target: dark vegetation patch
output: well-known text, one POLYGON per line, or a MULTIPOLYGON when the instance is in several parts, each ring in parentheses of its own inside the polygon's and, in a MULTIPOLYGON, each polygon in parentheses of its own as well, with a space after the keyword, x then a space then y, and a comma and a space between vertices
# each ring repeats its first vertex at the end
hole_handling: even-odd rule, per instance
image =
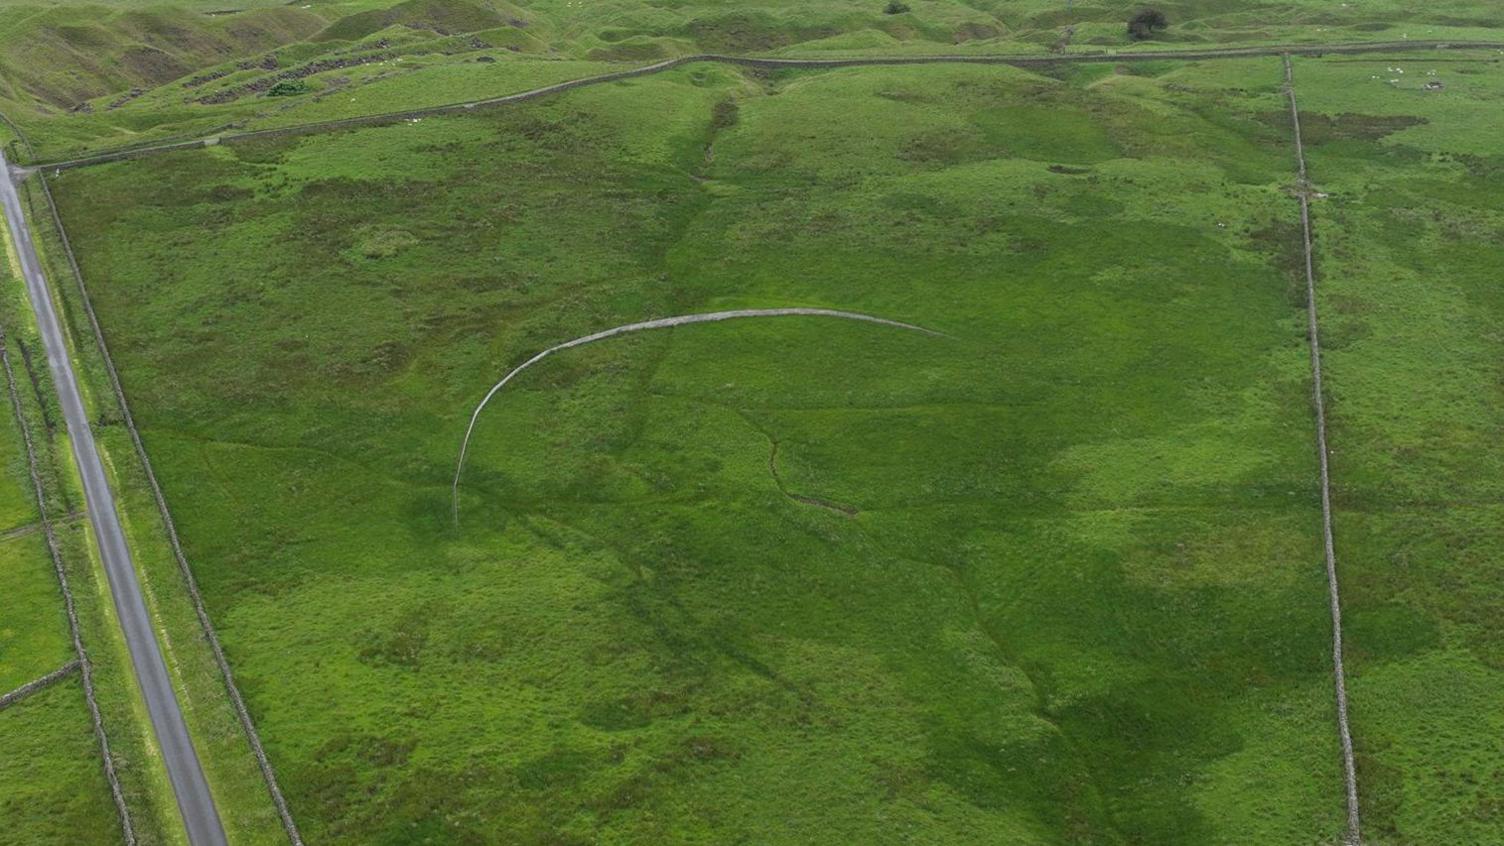
POLYGON ((779 20, 766 13, 752 12, 731 12, 717 15, 694 18, 682 27, 681 34, 691 38, 700 48, 710 51, 733 52, 751 52, 766 51, 792 44, 836 35, 840 31, 838 27, 827 24, 805 25, 779 20))
POLYGON ((948 166, 975 159, 987 149, 981 134, 977 130, 961 131, 950 129, 938 129, 919 133, 907 140, 898 152, 898 159, 917 164, 940 166, 948 166))
POLYGON ((1504 18, 1490 17, 1461 17, 1442 14, 1427 17, 1430 22, 1440 26, 1495 29, 1504 28, 1504 18))
POLYGON ((717 101, 712 110, 710 128, 713 133, 729 129, 737 125, 739 116, 739 107, 736 99, 728 97, 717 101))
POLYGON ((1504 154, 1488 155, 1458 154, 1452 157, 1464 166, 1470 176, 1476 179, 1495 183, 1504 182, 1504 154))
POLYGON ((120 57, 121 62, 134 78, 143 80, 147 86, 154 86, 180 77, 190 72, 190 67, 175 57, 158 49, 147 46, 137 46, 125 50, 120 57))
POLYGON ((1305 274, 1303 229, 1297 220, 1275 218, 1250 232, 1250 241, 1262 255, 1266 255, 1285 281, 1286 299, 1292 308, 1305 309, 1307 301, 1307 288, 1305 274))
POLYGON ((1168 27, 1169 22, 1165 14, 1156 9, 1147 8, 1135 13, 1127 22, 1127 32, 1130 40, 1137 41, 1149 40, 1155 38, 1157 34, 1168 27))
POLYGON ((269 93, 280 88, 288 93, 300 93, 307 90, 306 78, 324 72, 387 61, 396 57, 393 53, 374 53, 363 55, 323 59, 278 73, 198 97, 195 101, 205 105, 228 103, 250 94, 265 92, 269 93))
POLYGON ((215 186, 207 192, 206 200, 211 203, 234 203, 243 201, 252 197, 254 192, 247 188, 236 185, 223 184, 215 186))
POLYGON ((507 21, 503 15, 489 7, 460 0, 407 0, 389 8, 366 11, 342 18, 319 33, 313 40, 318 41, 341 40, 356 41, 393 26, 402 26, 410 29, 430 31, 441 35, 476 32, 506 25, 507 21))
POLYGON ((1004 33, 998 26, 975 22, 962 24, 954 30, 951 40, 958 44, 976 40, 984 40, 998 37, 1004 33))
POLYGON ((1436 622, 1421 610, 1393 603, 1365 608, 1352 616, 1351 639, 1354 643, 1353 660, 1358 663, 1397 660, 1438 646, 1440 635, 1436 622))
POLYGON ((430 609, 416 608, 402 615, 390 630, 371 630, 357 636, 357 640, 363 644, 358 655, 360 661, 375 666, 387 666, 415 670, 420 668, 424 651, 429 641, 430 609))
POLYGON ((588 55, 592 60, 622 62, 630 61, 648 62, 666 58, 668 53, 663 44, 648 38, 635 38, 592 49, 588 55))
MULTIPOLYGON (((1316 112, 1302 111, 1300 118, 1302 139, 1306 145, 1311 146, 1344 141, 1377 141, 1406 128, 1426 124, 1430 120, 1419 116, 1397 115, 1370 115, 1347 113, 1333 115, 1316 112)), ((1259 115, 1260 119, 1272 127, 1289 128, 1289 112, 1264 112, 1259 115)))

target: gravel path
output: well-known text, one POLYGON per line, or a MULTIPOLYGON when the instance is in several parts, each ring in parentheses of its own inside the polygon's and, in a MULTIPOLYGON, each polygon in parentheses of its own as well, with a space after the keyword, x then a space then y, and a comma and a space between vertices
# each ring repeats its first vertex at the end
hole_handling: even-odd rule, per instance
POLYGON ((1308 334, 1313 385, 1313 401, 1317 427, 1325 566, 1328 580, 1330 613, 1332 622, 1332 646, 1338 727, 1343 759, 1347 812, 1347 845, 1354 846, 1361 843, 1361 826, 1354 753, 1349 721, 1343 650, 1341 607, 1334 543, 1330 484, 1329 459, 1316 293, 1310 208, 1310 188, 1300 129, 1299 112, 1295 94, 1291 59, 1287 54, 1284 58, 1285 88, 1292 122, 1294 143, 1298 167, 1298 187, 1303 233, 1303 244, 1307 299, 1308 334))
POLYGON ((480 415, 490 401, 506 384, 523 371, 556 352, 625 334, 694 324, 738 319, 805 316, 832 318, 873 323, 939 337, 947 337, 942 333, 911 324, 855 312, 820 308, 791 307, 783 308, 730 310, 662 318, 623 325, 577 338, 545 349, 510 371, 489 390, 473 411, 462 442, 452 486, 452 508, 455 522, 458 523, 458 488, 476 423, 480 415))

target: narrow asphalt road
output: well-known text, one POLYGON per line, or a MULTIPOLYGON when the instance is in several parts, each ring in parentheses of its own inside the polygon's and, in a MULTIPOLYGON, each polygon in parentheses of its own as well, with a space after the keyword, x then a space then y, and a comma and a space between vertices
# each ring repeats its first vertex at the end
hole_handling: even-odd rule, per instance
POLYGON ((54 306, 24 217, 10 166, 0 151, 0 199, 36 319, 82 481, 88 513, 135 672, 190 841, 193 846, 223 846, 227 841, 218 813, 190 737, 154 633, 98 449, 91 430, 54 306))

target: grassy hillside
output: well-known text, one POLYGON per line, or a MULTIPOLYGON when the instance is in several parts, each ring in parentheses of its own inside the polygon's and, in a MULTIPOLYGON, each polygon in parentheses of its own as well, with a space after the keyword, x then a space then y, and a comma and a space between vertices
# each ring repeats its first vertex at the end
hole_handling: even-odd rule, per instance
POLYGON ((176 7, 118 10, 103 6, 58 7, 7 6, 0 17, 0 95, 18 103, 34 103, 36 108, 61 111, 73 109, 96 97, 114 94, 129 96, 130 89, 148 89, 191 75, 195 69, 282 46, 312 36, 321 30, 325 21, 315 13, 293 7, 268 8, 220 18, 176 7))
MULTIPOLYGON (((1126 2, 1063 4, 1058 0, 1014 0, 983 3, 925 0, 893 15, 882 0, 645 3, 640 0, 503 2, 498 0, 356 0, 228 9, 189 5, 0 5, 0 110, 31 133, 43 160, 72 157, 88 150, 355 114, 367 114, 504 94, 581 74, 581 63, 640 64, 697 52, 823 56, 1130 49, 1126 21, 1142 4, 1126 2)), ((1451 0, 1417 9, 1397 2, 1338 4, 1323 0, 1286 0, 1252 5, 1228 0, 1160 4, 1170 23, 1149 46, 1372 40, 1499 38, 1504 19, 1469 0, 1451 0)))
MULTIPOLYGON (((166 155, 50 176, 194 568, 289 799, 311 843, 1332 843, 1343 828, 1305 340, 1304 279, 1279 62, 1077 64, 1047 73, 961 65, 751 73, 708 63, 489 112, 166 155), (481 420, 455 526, 447 497, 458 441, 474 402, 505 371, 546 346, 616 324, 675 313, 783 304, 853 309, 938 328, 945 339, 805 319, 723 324, 613 340, 553 357, 509 387, 481 420)), ((1368 840, 1396 846, 1504 841, 1498 558, 1501 546, 1498 244, 1504 225, 1496 131, 1504 84, 1497 55, 1452 53, 1298 61, 1314 206, 1354 733, 1368 840)), ((924 0, 892 15, 875 2, 360 0, 354 3, 0 6, 0 108, 29 134, 42 160, 106 147, 475 99, 702 51, 829 56, 1131 48, 1122 22, 1139 4, 924 0)), ((282 836, 209 661, 70 289, 64 288, 106 447, 228 825, 248 843, 282 836)), ((1152 46, 1499 37, 1504 22, 1482 3, 1192 2, 1159 4, 1172 24, 1152 46)), ((170 809, 98 586, 82 599, 146 844, 170 840, 170 809)), ((59 658, 53 616, 24 534, 1 547, 0 591, 30 624, 0 620, 0 689, 59 658)), ((34 756, 0 822, 86 773, 61 689, 27 706, 48 735, 10 737, 0 756, 34 756)), ((90 579, 81 532, 63 533, 80 580, 90 579)), ((24 524, 25 491, 0 506, 24 524)), ((29 815, 37 840, 57 821, 29 815)))
POLYGON ((1293 272, 1287 134, 1258 117, 1279 108, 1277 61, 1114 71, 1109 66, 1054 79, 1002 68, 874 69, 766 76, 704 66, 490 114, 188 153, 64 173, 53 183, 205 594, 298 817, 311 841, 627 842, 1220 843, 1332 841, 1342 825, 1300 297, 1293 272), (469 407, 505 369, 550 343, 644 317, 736 306, 793 304, 861 309, 947 331, 949 340, 798 320, 701 327, 570 351, 521 380, 481 421, 457 529, 449 522, 448 479, 469 407))

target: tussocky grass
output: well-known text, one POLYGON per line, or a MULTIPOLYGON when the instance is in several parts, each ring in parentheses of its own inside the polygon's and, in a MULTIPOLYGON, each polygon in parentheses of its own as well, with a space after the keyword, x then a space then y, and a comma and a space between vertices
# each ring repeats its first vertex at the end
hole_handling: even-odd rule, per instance
POLYGON ((930 67, 757 74, 700 66, 500 112, 190 152, 66 173, 51 182, 199 582, 292 806, 309 842, 360 843, 421 837, 482 842, 976 842, 1230 843, 1331 841, 1343 826, 1300 291, 1290 271, 1296 236, 1287 133, 1260 117, 1279 108, 1280 63, 1269 60, 1041 76, 1007 68, 930 67), (700 326, 569 351, 532 370, 486 419, 466 476, 463 527, 449 523, 448 477, 467 413, 495 376, 534 351, 606 326, 697 310, 780 306, 855 308, 947 332, 956 344, 798 321, 700 326))
POLYGON ((82 688, 76 674, 0 712, 0 754, 8 765, 0 772, 0 823, 4 824, 7 838, 17 843, 61 846, 83 842, 103 844, 122 844, 121 828, 99 760, 99 749, 90 727, 82 688))
POLYGON ((1354 648, 1349 673, 1366 824, 1377 843, 1488 842, 1504 838, 1504 817, 1497 811, 1498 786, 1504 778, 1504 639, 1494 621, 1504 608, 1496 571, 1504 548, 1503 403, 1499 389, 1503 342, 1495 328, 1504 310, 1496 279, 1504 254, 1497 245, 1504 226, 1504 160, 1492 142, 1504 97, 1504 74, 1496 61, 1446 62, 1418 58, 1356 63, 1299 62, 1302 107, 1322 134, 1307 138, 1307 156, 1316 187, 1328 195, 1314 205, 1332 428, 1336 532, 1348 551, 1343 565, 1349 639, 1354 648))

